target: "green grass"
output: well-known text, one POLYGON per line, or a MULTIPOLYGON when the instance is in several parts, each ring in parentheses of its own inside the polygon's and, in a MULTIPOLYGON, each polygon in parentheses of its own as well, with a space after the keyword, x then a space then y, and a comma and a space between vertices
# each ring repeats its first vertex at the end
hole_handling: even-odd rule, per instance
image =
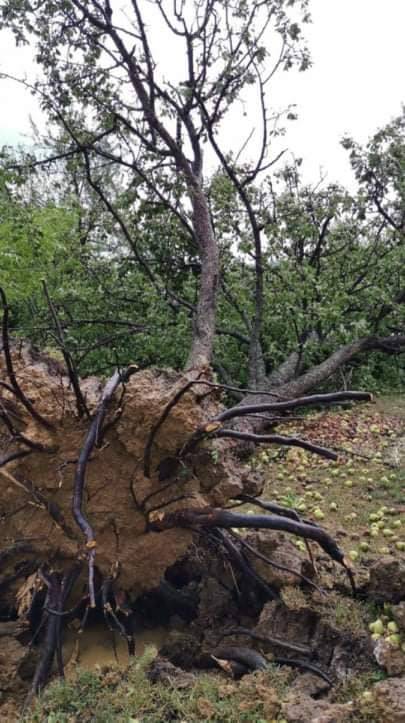
POLYGON ((220 723, 265 723, 272 720, 277 722, 280 710, 279 697, 286 688, 290 672, 272 666, 266 671, 248 676, 239 683, 235 683, 221 673, 201 674, 196 676, 195 683, 190 687, 179 689, 170 684, 153 684, 147 679, 146 671, 152 656, 152 650, 147 650, 142 658, 138 659, 125 671, 112 667, 105 671, 78 671, 75 679, 51 684, 38 701, 34 710, 25 719, 26 723, 101 723, 162 723, 167 721, 200 722, 207 720, 220 723))

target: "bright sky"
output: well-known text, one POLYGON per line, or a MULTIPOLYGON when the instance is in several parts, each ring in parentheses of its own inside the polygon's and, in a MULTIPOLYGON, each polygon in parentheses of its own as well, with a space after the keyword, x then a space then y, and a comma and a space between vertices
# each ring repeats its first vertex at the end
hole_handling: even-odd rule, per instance
MULTIPOLYGON (((313 67, 305 73, 280 74, 272 89, 272 99, 279 108, 294 102, 298 105, 299 120, 289 125, 288 135, 283 142, 294 154, 304 158, 307 178, 316 181, 322 168, 329 180, 349 183, 351 178, 346 153, 340 148, 339 141, 344 134, 349 134, 362 142, 378 128, 400 112, 401 104, 405 102, 405 44, 404 40, 405 18, 405 2, 400 0, 337 0, 311 0, 313 23, 305 32, 312 55, 313 67)), ((30 132, 29 116, 41 124, 41 117, 35 100, 24 88, 6 80, 0 80, 0 145, 18 143, 30 132)), ((30 49, 22 47, 16 48, 12 36, 3 31, 0 35, 0 70, 21 77, 28 73, 32 76, 33 61, 30 49)), ((235 142, 235 148, 241 144, 239 137, 235 142)))

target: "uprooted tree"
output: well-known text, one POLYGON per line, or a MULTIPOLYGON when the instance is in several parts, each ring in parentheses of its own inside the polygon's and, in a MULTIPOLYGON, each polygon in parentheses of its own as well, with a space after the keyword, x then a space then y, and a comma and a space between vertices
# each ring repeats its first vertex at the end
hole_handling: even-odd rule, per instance
MULTIPOLYGON (((109 215, 113 230, 127 245, 140 271, 169 305, 184 306, 192 315, 191 345, 184 373, 130 367, 116 371, 105 385, 94 377, 80 379, 60 317, 45 279, 43 286, 54 340, 62 355, 63 365, 10 338, 7 290, 3 290, 1 418, 4 430, 0 463, 3 546, 0 556, 7 569, 0 583, 10 610, 15 610, 15 593, 25 578, 32 587, 28 612, 39 599, 45 628, 43 651, 31 685, 34 693, 46 684, 55 655, 62 675, 61 628, 68 617, 100 606, 110 624, 124 634, 133 650, 130 606, 142 593, 156 587, 167 570, 186 553, 193 540, 210 539, 255 593, 272 600, 278 594, 256 571, 246 551, 246 543, 234 530, 245 528, 281 530, 318 543, 328 556, 351 572, 337 543, 318 525, 272 503, 257 501, 262 485, 246 465, 246 448, 263 443, 298 446, 334 460, 336 454, 305 440, 280 436, 273 429, 279 417, 304 406, 370 398, 366 393, 350 392, 302 397, 355 355, 374 348, 396 353, 405 343, 400 331, 378 336, 383 321, 404 299, 403 290, 376 310, 375 333, 344 344, 302 374, 301 355, 307 340, 323 336, 319 323, 297 331, 297 347, 278 369, 267 375, 263 345, 265 296, 265 242, 275 231, 281 213, 284 225, 297 210, 289 208, 267 217, 254 182, 276 160, 269 157, 270 119, 265 90, 276 69, 308 64, 297 15, 306 21, 306 2, 185 2, 171 11, 159 0, 147 6, 132 0, 130 21, 113 10, 110 2, 70 2, 39 2, 27 8, 11 1, 4 4, 3 18, 21 40, 36 35, 38 60, 46 76, 34 86, 42 105, 58 129, 58 146, 51 158, 28 159, 30 167, 74 160, 88 190, 109 215), (238 229, 251 245, 254 302, 251 318, 245 318, 249 353, 249 389, 233 390, 216 383, 211 372, 219 285, 237 309, 238 303, 221 272, 220 236, 204 175, 204 150, 214 152, 242 220, 238 229), (139 240, 129 212, 147 202, 158 205, 183 228, 190 258, 198 262, 197 298, 194 304, 179 296, 157 271, 139 240), (262 135, 257 158, 251 162, 229 152, 220 137, 224 118, 251 85, 257 89, 260 99, 262 135), (156 62, 154 44, 160 33, 180 46, 183 76, 168 80, 156 62), (125 181, 125 191, 103 186, 99 169, 105 163, 125 181), (235 505, 248 499, 265 513, 249 515, 224 509, 231 500, 235 505), (224 409, 222 391, 242 391, 247 395, 236 407, 224 409)), ((382 254, 380 236, 386 233, 393 248, 403 240, 403 207, 388 209, 391 193, 384 187, 364 195, 364 205, 376 202, 382 228, 376 231, 375 254, 382 254)), ((316 278, 330 221, 314 209, 314 229, 306 248, 304 235, 291 245, 300 278, 307 275, 306 258, 316 278)), ((368 262, 359 249, 359 285, 368 262)))

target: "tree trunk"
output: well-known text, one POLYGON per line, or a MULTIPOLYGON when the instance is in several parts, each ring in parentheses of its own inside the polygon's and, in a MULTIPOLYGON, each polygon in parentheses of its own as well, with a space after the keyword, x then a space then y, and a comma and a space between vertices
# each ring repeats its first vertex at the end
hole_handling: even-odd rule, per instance
POLYGON ((314 366, 296 379, 287 382, 277 387, 277 392, 288 399, 301 396, 306 393, 315 388, 325 381, 332 375, 342 366, 357 355, 363 352, 375 350, 379 350, 389 353, 398 353, 405 345, 405 336, 399 336, 381 337, 373 337, 375 336, 364 337, 339 348, 320 364, 314 366))
MULTIPOLYGON (((294 367, 298 360, 298 352, 294 352, 267 378, 265 383, 261 388, 267 392, 272 391, 281 398, 287 400, 303 396, 324 382, 346 363, 359 354, 369 351, 379 350, 386 353, 395 354, 405 351, 405 335, 393 335, 388 337, 378 337, 372 336, 364 337, 339 348, 322 362, 312 367, 304 373, 294 379, 294 367)), ((269 399, 268 395, 248 395, 240 401, 240 405, 266 403, 269 399)), ((243 427, 249 422, 253 428, 263 427, 263 422, 250 423, 248 420, 244 420, 243 427)))
POLYGON ((218 248, 213 229, 206 196, 200 182, 191 191, 193 210, 193 224, 200 253, 201 267, 201 272, 197 307, 193 321, 193 335, 191 348, 186 367, 187 369, 208 367, 211 363, 215 333, 216 302, 219 274, 219 257, 218 248))

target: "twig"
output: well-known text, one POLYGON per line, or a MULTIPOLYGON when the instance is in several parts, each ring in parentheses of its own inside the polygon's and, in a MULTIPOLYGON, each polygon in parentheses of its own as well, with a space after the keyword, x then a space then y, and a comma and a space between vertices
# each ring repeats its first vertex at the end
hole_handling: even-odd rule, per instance
POLYGON ((264 580, 251 565, 249 560, 245 556, 229 538, 223 530, 216 529, 215 532, 230 556, 241 570, 244 575, 252 580, 265 594, 269 600, 281 600, 277 590, 264 580))
MULTIPOLYGON (((283 507, 273 502, 263 501, 249 495, 239 494, 237 499, 257 506, 271 512, 297 521, 316 526, 316 523, 310 520, 300 517, 296 511, 296 510, 283 507)), ((312 552, 308 540, 304 539, 304 543, 306 547, 311 565, 314 572, 316 572, 315 564, 312 552)))
MULTIPOLYGON (((374 457, 369 455, 364 454, 348 449, 344 447, 333 445, 333 449, 349 456, 356 457, 363 459, 367 461, 374 461, 374 457)), ((387 467, 392 469, 396 469, 396 465, 394 463, 383 460, 375 460, 380 464, 387 467)))
POLYGON ((24 434, 16 429, 10 418, 9 414, 6 410, 3 402, 0 398, 0 418, 7 428, 11 436, 16 442, 20 442, 32 450, 45 453, 51 453, 55 451, 55 447, 48 447, 38 442, 32 440, 24 434))
POLYGON ((34 503, 42 509, 46 511, 54 521, 63 531, 69 539, 76 540, 76 535, 65 520, 62 510, 56 502, 47 498, 31 481, 27 480, 23 482, 19 480, 7 470, 0 468, 0 475, 4 476, 9 482, 23 490, 29 495, 30 495, 34 503))

